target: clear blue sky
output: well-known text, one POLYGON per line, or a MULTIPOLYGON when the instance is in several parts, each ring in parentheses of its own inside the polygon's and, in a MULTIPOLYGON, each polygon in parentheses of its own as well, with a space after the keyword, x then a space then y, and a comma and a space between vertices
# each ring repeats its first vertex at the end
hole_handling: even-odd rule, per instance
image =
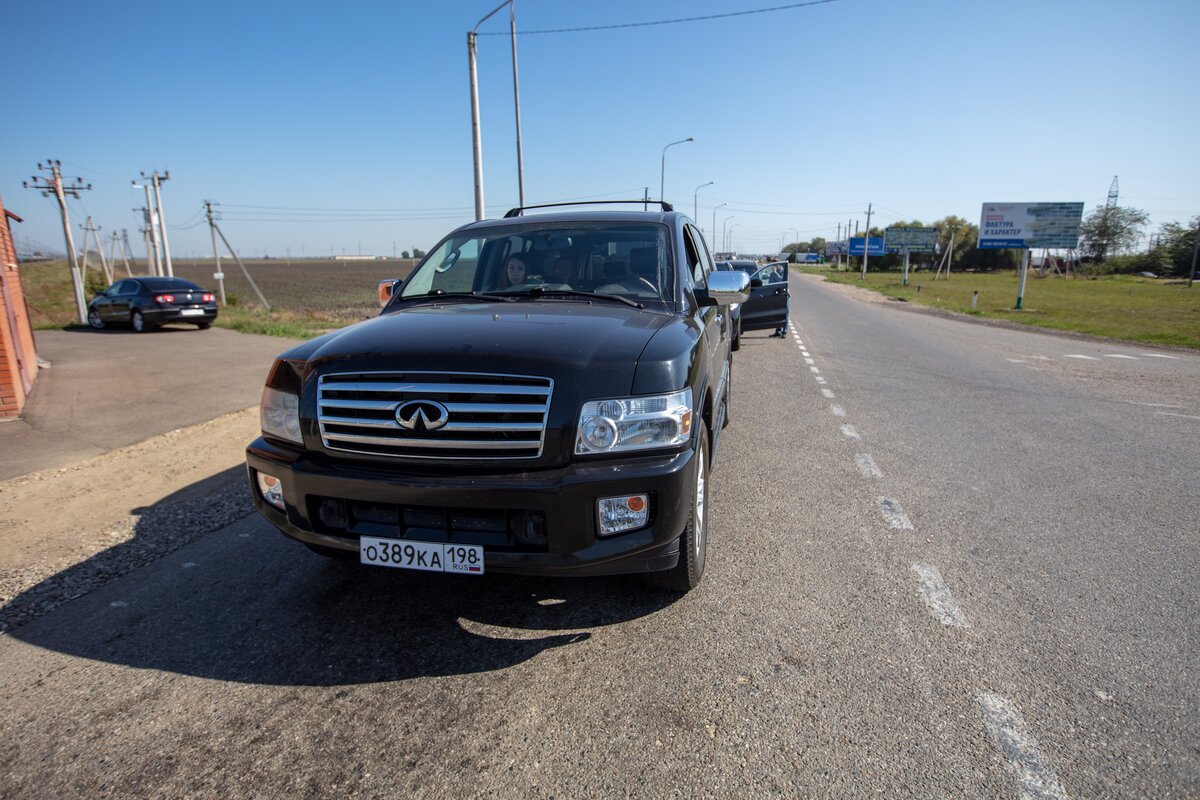
MULTIPOLYGON (((662 146, 693 135, 667 153, 666 197, 691 214, 695 187, 715 180, 700 193, 698 220, 707 232, 718 203, 717 230, 731 214, 735 247, 746 252, 774 251, 782 239, 834 238, 838 221, 863 218, 869 201, 878 211, 872 223, 958 214, 976 222, 983 201, 1104 201, 1112 176, 1120 175, 1122 204, 1147 209, 1155 224, 1200 214, 1199 3, 1195 0, 1063 1, 838 0, 827 5, 683 24, 519 37, 519 53, 527 202, 657 194, 662 146)), ((140 170, 172 170, 163 195, 175 256, 209 254, 208 232, 199 215, 203 198, 223 203, 223 229, 244 256, 376 252, 430 247, 451 228, 474 217, 466 33, 498 0, 438 2, 44 2, 5 4, 1 54, 0 197, 27 221, 14 227, 19 241, 63 249, 56 203, 20 186, 42 159, 55 158, 96 188, 71 204, 74 224, 90 213, 105 232, 127 227, 139 255, 141 191, 129 186, 140 170)), ((511 66, 507 36, 482 36, 479 63, 488 215, 496 217, 517 202, 511 66)), ((787 0, 608 0, 598 3, 516 0, 519 30, 630 23, 761 8, 787 0)), ((504 11, 480 31, 506 32, 504 11)))

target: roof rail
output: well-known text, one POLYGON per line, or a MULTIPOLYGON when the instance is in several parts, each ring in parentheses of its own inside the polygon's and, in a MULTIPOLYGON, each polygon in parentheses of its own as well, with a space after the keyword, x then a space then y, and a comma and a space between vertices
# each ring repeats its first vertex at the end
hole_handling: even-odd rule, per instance
POLYGON ((652 204, 660 206, 663 212, 670 212, 674 210, 672 205, 665 201, 644 200, 617 200, 569 202, 534 205, 512 208, 503 217, 507 219, 522 216, 526 210, 567 206, 625 204, 652 204))

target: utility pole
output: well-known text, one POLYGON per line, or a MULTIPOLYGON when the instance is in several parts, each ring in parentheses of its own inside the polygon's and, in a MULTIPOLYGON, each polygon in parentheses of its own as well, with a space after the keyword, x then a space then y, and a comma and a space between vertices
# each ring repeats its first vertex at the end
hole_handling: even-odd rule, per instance
POLYGON ((864 249, 861 279, 865 280, 867 272, 869 251, 870 229, 870 221, 873 207, 873 203, 869 203, 867 214, 866 225, 864 233, 864 249))
POLYGON ((515 114, 518 179, 519 199, 519 207, 525 207, 525 199, 523 175, 523 153, 521 133, 521 121, 519 97, 519 89, 517 51, 517 40, 515 26, 515 0, 509 0, 510 16, 510 32, 512 56, 515 114))
POLYGON ((1197 223, 1197 228, 1194 234, 1194 245, 1193 256, 1188 283, 1189 289, 1193 285, 1197 267, 1198 256, 1200 256, 1200 219, 1197 223))
POLYGON ((152 194, 152 187, 149 183, 137 184, 135 180, 130 183, 136 188, 143 188, 145 192, 146 204, 145 208, 146 214, 146 226, 149 232, 149 241, 153 248, 152 252, 148 249, 148 261, 151 275, 160 276, 164 274, 162 257, 159 244, 157 220, 152 194))
POLYGON ((716 239, 716 231, 715 227, 716 215, 717 209, 718 209, 727 205, 727 203, 722 203, 714 207, 713 212, 713 225, 711 235, 714 241, 714 244, 717 244, 716 239))
POLYGON ((60 169, 62 161, 50 160, 45 167, 38 163, 38 170, 51 172, 50 178, 36 176, 32 176, 33 183, 23 182, 24 188, 33 188, 42 192, 43 196, 49 196, 52 191, 59 204, 66 246, 79 322, 84 325, 87 321, 87 314, 82 279, 77 261, 66 203, 66 195, 78 198, 81 191, 93 189, 90 184, 82 185, 82 178, 76 178, 74 183, 64 187, 60 169))
MULTIPOLYGON (((167 229, 161 195, 161 182, 171 179, 169 169, 162 176, 156 170, 149 177, 153 187, 155 204, 159 228, 161 232, 162 258, 161 264, 167 277, 173 277, 173 269, 167 233, 167 229)), ((147 177, 145 173, 141 173, 143 179, 147 177)))
MULTIPOLYGON (((225 245, 231 255, 242 271, 247 281, 266 311, 270 311, 271 307, 255 283, 238 255, 214 220, 211 208, 212 204, 210 201, 205 201, 207 218, 211 231, 217 235, 225 245)), ((221 282, 221 290, 223 294, 223 273, 221 282)), ((216 252, 216 247, 214 238, 214 252, 216 252)))
POLYGON ((218 288, 219 298, 221 306, 227 306, 224 282, 224 275, 221 267, 219 250, 217 246, 217 241, 215 224, 211 201, 204 201, 205 215, 210 227, 210 233, 214 259, 214 278, 218 283, 218 288))
POLYGON ((134 260, 131 247, 129 243, 127 229, 122 229, 121 234, 122 255, 123 263, 129 277, 133 277, 130 262, 134 260))

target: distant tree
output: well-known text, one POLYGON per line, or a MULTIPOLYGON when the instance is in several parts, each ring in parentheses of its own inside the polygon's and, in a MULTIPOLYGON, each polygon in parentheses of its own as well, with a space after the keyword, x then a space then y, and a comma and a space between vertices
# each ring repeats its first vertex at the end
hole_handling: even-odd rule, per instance
POLYGON ((954 242, 953 264, 957 267, 977 266, 978 227, 965 219, 954 215, 949 215, 943 219, 935 221, 932 226, 938 230, 938 245, 939 253, 944 253, 950 242, 952 235, 954 242))
POLYGON ((1115 207, 1097 206, 1083 218, 1080 228, 1081 249, 1084 255, 1101 262, 1109 255, 1129 251, 1136 245, 1143 229, 1149 219, 1148 214, 1141 210, 1129 207, 1115 207))
POLYGON ((410 257, 409 251, 405 250, 401 252, 401 257, 404 259, 409 259, 410 257))
POLYGON ((419 248, 413 248, 413 258, 417 259, 421 259, 426 255, 425 251, 424 251, 419 248))
POLYGON ((1190 273, 1197 232, 1200 227, 1200 216, 1191 218, 1188 227, 1174 221, 1161 226, 1159 234, 1155 238, 1155 246, 1147 259, 1146 269, 1165 275, 1185 278, 1190 273))
POLYGON ((808 252, 816 252, 824 256, 824 254, 827 243, 826 239, 822 237, 815 237, 809 244, 808 252))

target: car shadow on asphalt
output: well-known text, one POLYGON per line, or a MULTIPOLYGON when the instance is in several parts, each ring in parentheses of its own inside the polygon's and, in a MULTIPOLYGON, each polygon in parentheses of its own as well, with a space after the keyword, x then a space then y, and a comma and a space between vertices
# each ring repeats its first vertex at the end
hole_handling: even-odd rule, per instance
POLYGON ((636 578, 536 578, 497 574, 474 577, 408 572, 324 559, 282 535, 253 513, 163 555, 173 531, 185 520, 213 517, 235 491, 249 505, 243 467, 238 466, 179 491, 142 510, 134 537, 40 582, 0 609, 65 600, 61 605, 10 631, 8 636, 36 647, 97 662, 249 684, 334 686, 495 671, 520 664, 546 651, 587 642, 595 628, 631 622, 671 606, 680 596, 644 588, 636 578), (103 584, 90 592, 86 585, 98 575, 103 584))
POLYGON ((68 333, 81 333, 103 335, 142 335, 158 333, 178 333, 188 331, 199 332, 199 328, 193 324, 181 323, 169 323, 165 325, 150 328, 142 333, 138 333, 129 325, 122 325, 106 324, 104 328, 97 329, 77 324, 65 326, 61 329, 68 333))

